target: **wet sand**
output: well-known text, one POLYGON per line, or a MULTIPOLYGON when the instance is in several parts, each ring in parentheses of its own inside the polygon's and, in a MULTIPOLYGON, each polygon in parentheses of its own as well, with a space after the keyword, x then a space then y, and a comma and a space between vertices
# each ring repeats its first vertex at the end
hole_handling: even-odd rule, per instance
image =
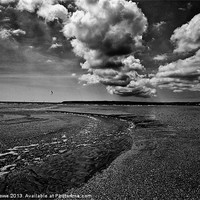
POLYGON ((1 122, 0 129, 1 138, 0 142, 1 194, 21 192, 33 193, 37 191, 39 193, 77 195, 92 195, 81 199, 199 199, 200 195, 200 145, 200 107, 195 106, 97 106, 60 105, 36 106, 31 105, 24 107, 2 105, 0 110, 1 122), (74 114, 66 112, 76 112, 89 114, 74 114))
POLYGON ((119 156, 103 173, 97 175, 81 188, 72 190, 67 194, 91 194, 94 199, 159 199, 200 199, 200 119, 200 107, 178 107, 174 106, 156 107, 151 107, 134 108, 133 115, 129 120, 133 120, 136 125, 136 129, 132 132, 133 136, 133 144, 132 149, 119 156))
POLYGON ((14 108, 5 108, 5 104, 1 111, 1 118, 0 133, 1 137, 0 168, 1 185, 0 190, 0 194, 23 194, 23 198, 27 194, 46 194, 63 193, 69 189, 79 187, 86 183, 92 176, 108 167, 110 163, 118 157, 122 153, 130 149, 132 145, 132 138, 130 134, 131 129, 134 128, 133 124, 118 118, 100 115, 95 116, 82 114, 52 111, 45 108, 23 108, 15 106, 14 108))

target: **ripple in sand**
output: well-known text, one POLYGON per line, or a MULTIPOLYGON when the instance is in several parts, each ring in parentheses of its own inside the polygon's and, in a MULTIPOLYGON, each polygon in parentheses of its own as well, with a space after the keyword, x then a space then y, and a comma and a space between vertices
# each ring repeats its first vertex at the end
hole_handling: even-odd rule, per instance
POLYGON ((9 173, 11 170, 15 169, 16 165, 17 164, 10 164, 12 165, 7 165, 1 168, 0 169, 0 178, 5 175, 9 173))
POLYGON ((9 155, 14 156, 18 156, 18 153, 17 153, 13 151, 11 151, 4 153, 0 153, 0 158, 2 157, 11 156, 9 155))

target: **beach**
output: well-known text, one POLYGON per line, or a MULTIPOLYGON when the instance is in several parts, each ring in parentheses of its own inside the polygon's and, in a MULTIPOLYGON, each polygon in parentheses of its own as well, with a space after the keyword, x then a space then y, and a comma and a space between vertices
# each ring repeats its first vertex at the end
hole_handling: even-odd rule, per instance
MULTIPOLYGON (((0 104, 0 167, 1 183, 0 194, 21 194, 25 198, 24 194, 43 194, 61 199, 101 199, 197 199, 200 195, 199 189, 200 185, 200 172, 199 168, 200 158, 200 136, 200 111, 200 106, 174 106, 165 105, 159 106, 153 105, 149 106, 123 105, 89 105, 39 104, 5 104, 0 104), (69 196, 61 196, 64 194, 69 196)), ((46 197, 38 196, 34 199, 42 199, 46 197)))

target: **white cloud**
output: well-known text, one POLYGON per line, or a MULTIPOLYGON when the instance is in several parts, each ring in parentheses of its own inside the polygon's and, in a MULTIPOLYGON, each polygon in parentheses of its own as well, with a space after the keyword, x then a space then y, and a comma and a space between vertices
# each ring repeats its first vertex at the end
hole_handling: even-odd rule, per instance
POLYGON ((121 61, 124 66, 124 68, 128 69, 126 70, 131 70, 140 71, 144 70, 144 66, 142 65, 141 64, 139 59, 135 59, 135 57, 131 55, 132 56, 125 57, 127 58, 122 58, 121 61))
POLYGON ((134 96, 148 98, 154 96, 156 96, 156 90, 153 88, 149 88, 145 86, 140 85, 136 83, 135 85, 125 87, 119 86, 109 86, 107 87, 107 91, 111 94, 119 95, 124 96, 134 96))
MULTIPOLYGON (((40 7, 41 6, 43 1, 41 0, 19 0, 17 7, 19 10, 25 10, 29 12, 34 12, 36 8, 40 7)), ((52 4, 52 2, 50 2, 48 3, 52 4)))
POLYGON ((174 52, 179 53, 186 53, 194 50, 199 48, 200 46, 200 28, 199 30, 200 24, 200 14, 199 14, 195 16, 189 21, 189 22, 176 29, 171 37, 171 41, 176 45, 174 52))
POLYGON ((99 83, 100 79, 99 81, 99 77, 93 74, 86 74, 82 75, 79 79, 81 82, 85 82, 87 84, 95 84, 99 83))
POLYGON ((150 82, 154 85, 159 87, 162 88, 168 88, 174 90, 172 91, 183 90, 200 91, 200 86, 199 88, 200 80, 200 50, 198 50, 195 55, 185 59, 180 59, 176 61, 159 67, 158 73, 152 78, 150 82))
POLYGON ((172 92, 176 93, 180 93, 184 91, 180 89, 176 89, 172 92))
POLYGON ((34 12, 37 8, 38 10, 37 12, 38 16, 42 17, 47 21, 52 21, 55 19, 63 19, 61 20, 66 21, 68 17, 68 11, 64 6, 59 4, 57 0, 19 0, 17 7, 18 10, 25 10, 29 12, 34 12))
POLYGON ((6 49, 14 50, 18 50, 19 46, 19 45, 14 39, 13 41, 8 39, 3 38, 2 40, 1 36, 1 32, 0 34, 0 39, 1 47, 2 47, 6 49))
POLYGON ((136 72, 132 71, 125 73, 120 72, 112 69, 98 69, 93 71, 94 74, 86 74, 82 75, 79 79, 80 81, 86 83, 83 85, 102 83, 107 86, 106 88, 109 93, 113 95, 113 94, 123 96, 131 96, 142 97, 146 98, 149 97, 156 96, 156 89, 152 87, 152 82, 151 84, 150 79, 144 78, 136 72))
POLYGON ((26 33, 26 32, 20 29, 15 30, 11 29, 7 29, 3 28, 4 29, 0 29, 0 38, 3 39, 7 39, 13 36, 25 35, 26 33))
MULTIPOLYGON (((69 14, 67 9, 63 5, 59 4, 59 0, 19 0, 17 6, 17 10, 25 10, 29 12, 37 12, 37 15, 43 18, 47 21, 52 21, 59 18, 63 20, 63 33, 67 38, 71 39, 71 43, 75 54, 85 60, 81 65, 83 69, 87 69, 88 73, 81 76, 79 80, 87 84, 92 84, 101 83, 107 86, 107 88, 110 93, 125 96, 130 95, 134 96, 147 97, 155 95, 155 89, 152 89, 149 83, 149 79, 144 79, 144 76, 139 74, 145 70, 139 59, 135 58, 134 53, 142 47, 142 36, 147 28, 147 19, 139 8, 135 2, 123 0, 76 0, 75 3, 77 8, 75 12, 69 14)), ((13 35, 26 34, 21 30, 16 30, 13 32, 6 32, 2 33, 3 37, 10 37, 9 34, 13 35)), ((50 49, 61 47, 62 45, 57 42, 57 38, 53 37, 50 49)), ((158 28, 165 23, 163 22, 156 25, 158 28)), ((48 60, 49 64, 52 61, 48 60)))
POLYGON ((185 11, 188 9, 180 7, 179 9, 178 7, 178 10, 185 11))
POLYGON ((16 36, 22 35, 25 35, 26 33, 26 32, 20 29, 16 29, 18 30, 14 30, 13 29, 12 34, 16 36))
POLYGON ((48 63, 53 63, 54 61, 50 59, 49 59, 45 62, 48 63))
POLYGON ((167 55, 165 54, 161 54, 163 55, 158 55, 153 58, 153 60, 158 61, 163 61, 167 59, 167 55))
POLYGON ((71 75, 72 77, 76 77, 77 76, 76 73, 72 73, 71 75))
POLYGON ((15 30, 11 29, 7 29, 3 28, 1 29, 0 30, 0 41, 2 46, 4 46, 4 48, 8 49, 17 50, 19 48, 19 44, 15 39, 13 36, 15 36, 15 37, 20 35, 21 33, 22 35, 26 34, 26 32, 20 29, 15 30))
POLYGON ((50 49, 55 49, 63 46, 62 45, 62 44, 55 43, 51 45, 50 49))
POLYGON ((11 36, 11 32, 7 29, 0 29, 0 38, 3 39, 7 39, 11 36))
MULTIPOLYGON (((76 3, 78 10, 73 13, 64 27, 63 32, 67 38, 73 38, 71 42, 74 53, 80 57, 84 58, 85 62, 81 64, 83 69, 86 69, 90 72, 80 77, 80 80, 90 84, 102 83, 110 88, 115 88, 119 86, 128 87, 131 81, 136 81, 139 76, 138 73, 144 70, 144 66, 140 62, 140 60, 134 57, 133 52, 142 47, 142 34, 146 31, 147 25, 147 19, 134 2, 122 0, 77 0, 76 3)), ((123 96, 121 88, 120 88, 120 92, 112 92, 123 96)), ((132 88, 131 95, 134 95, 134 89, 132 88)), ((139 92, 135 90, 137 96, 139 92)), ((112 89, 108 90, 112 91, 112 89)))
MULTIPOLYGON (((160 66, 157 73, 150 79, 150 83, 156 87, 157 86, 162 89, 164 88, 173 90, 174 93, 182 92, 186 90, 193 91, 200 91, 200 50, 198 50, 200 47, 200 28, 199 30, 200 22, 200 13, 192 18, 189 22, 176 29, 171 37, 171 41, 176 45, 174 51, 176 53, 187 53, 193 51, 197 51, 194 55, 184 59, 180 59, 176 61, 160 66)), ((154 60, 162 60, 166 59, 165 54, 154 57, 154 60)))
POLYGON ((45 18, 46 21, 53 21, 55 19, 63 19, 61 20, 66 21, 68 17, 68 13, 67 9, 63 6, 59 4, 53 5, 47 5, 43 4, 45 5, 41 6, 37 13, 40 16, 44 18, 45 18))
POLYGON ((88 64, 92 67, 97 64, 95 60, 101 60, 98 65, 102 65, 110 56, 115 55, 127 53, 131 53, 133 48, 137 46, 141 45, 141 37, 142 33, 146 30, 147 21, 142 12, 138 8, 136 4, 131 2, 127 2, 123 0, 102 0, 98 1, 78 1, 76 2, 79 9, 78 11, 74 12, 69 21, 65 26, 63 30, 65 36, 70 38, 71 36, 76 38, 72 43, 75 49, 75 53, 79 56, 84 57, 88 64), (93 57, 91 59, 91 53, 93 57))
POLYGON ((166 22, 162 21, 160 22, 159 22, 155 24, 153 24, 153 28, 157 30, 158 31, 160 31, 162 27, 162 26, 166 24, 166 22))

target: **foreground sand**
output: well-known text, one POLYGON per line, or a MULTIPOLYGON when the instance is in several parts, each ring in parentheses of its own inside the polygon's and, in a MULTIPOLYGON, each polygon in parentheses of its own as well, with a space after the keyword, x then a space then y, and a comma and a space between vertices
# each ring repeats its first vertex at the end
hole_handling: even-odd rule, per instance
POLYGON ((72 190, 67 194, 91 194, 94 199, 165 199, 196 199, 196 200, 200 198, 200 122, 200 111, 199 107, 173 107, 160 107, 144 108, 136 108, 134 113, 136 128, 133 132, 133 144, 132 149, 121 155, 102 173, 97 175, 81 188, 72 190), (137 116, 143 116, 147 113, 154 117, 153 121, 149 120, 143 121, 137 120, 137 116))
MULTIPOLYGON (((30 106, 24 110, 24 108, 13 107, 9 109, 5 106, 1 110, 2 119, 4 123, 1 127, 1 137, 4 133, 4 137, 1 140, 1 152, 5 154, 8 147, 12 152, 20 154, 26 159, 25 163, 21 158, 12 166, 8 174, 6 170, 1 171, 6 173, 2 178, 1 190, 2 194, 13 192, 18 193, 20 188, 22 192, 32 192, 54 194, 66 194, 63 199, 183 199, 199 199, 200 195, 200 170, 199 166, 200 162, 200 107, 172 106, 161 106, 123 107, 118 106, 108 107, 92 106, 88 107, 72 105, 67 107, 63 105, 38 108, 34 108, 30 106), (62 113, 61 111, 97 113, 100 115, 75 115, 62 113), (23 127, 14 125, 19 124, 20 116, 20 111, 22 116, 26 116, 26 122, 22 121, 23 127), (15 117, 15 124, 9 124, 9 130, 5 123, 13 123, 15 117), (27 147, 16 148, 22 144, 27 147), (27 183, 35 183, 28 187, 27 183), (81 198, 77 195, 86 195, 81 198), (29 132, 25 127, 29 126, 29 132), (7 118, 11 117, 10 122, 7 118), (30 129, 31 125, 35 128, 30 129), (41 186, 46 184, 45 188, 41 186), (73 198, 69 197, 74 194, 73 198)), ((9 162, 13 160, 12 155, 9 162)))

